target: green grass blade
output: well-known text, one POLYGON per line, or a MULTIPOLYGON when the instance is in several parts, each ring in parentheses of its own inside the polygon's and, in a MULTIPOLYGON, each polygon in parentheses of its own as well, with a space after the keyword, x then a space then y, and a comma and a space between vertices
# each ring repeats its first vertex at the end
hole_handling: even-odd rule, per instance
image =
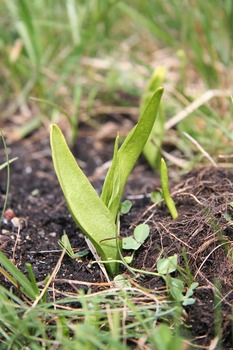
MULTIPOLYGON (((159 107, 160 102, 163 92, 163 88, 158 88, 151 98, 135 127, 131 131, 126 138, 119 150, 117 154, 118 169, 119 175, 119 190, 117 195, 113 201, 104 200, 110 198, 111 198, 111 192, 112 190, 111 185, 113 177, 113 172, 110 166, 109 170, 105 180, 103 188, 101 197, 113 215, 114 218, 116 218, 121 199, 127 179, 131 172, 148 139, 154 124, 159 107)), ((111 166, 115 166, 115 162, 114 164, 111 166)))
POLYGON ((171 45, 173 44, 173 39, 168 33, 168 31, 163 30, 160 25, 157 24, 157 21, 151 21, 146 14, 142 13, 134 8, 133 6, 129 5, 125 2, 120 2, 119 6, 122 11, 132 18, 141 25, 142 28, 146 28, 154 37, 158 38, 166 43, 166 44, 171 45))
POLYGON ((24 0, 20 0, 18 3, 18 7, 17 7, 19 19, 16 25, 24 43, 28 54, 33 63, 36 65, 39 63, 41 57, 40 40, 39 34, 33 20, 34 17, 31 14, 28 4, 28 2, 24 0))
POLYGON ((40 293, 39 286, 38 288, 36 280, 32 267, 33 266, 29 263, 27 263, 25 264, 27 269, 31 284, 32 287, 36 295, 39 295, 40 293))
POLYGON ((8 166, 8 163, 10 164, 14 162, 14 161, 18 159, 18 157, 15 157, 11 159, 8 161, 10 162, 6 162, 0 165, 0 171, 4 169, 4 168, 8 166))
MULTIPOLYGON (((5 155, 6 157, 6 162, 0 167, 3 167, 4 168, 6 164, 7 170, 7 179, 6 190, 6 194, 4 202, 3 207, 0 218, 0 226, 1 228, 2 218, 6 208, 9 193, 10 183, 10 164, 8 152, 4 136, 2 131, 0 128, 0 136, 2 139, 3 144, 4 148, 5 155)), ((0 169, 1 171, 2 169, 2 168, 0 169)))
MULTIPOLYGON (((118 256, 118 253, 116 241, 116 226, 112 214, 104 204, 77 163, 69 148, 61 131, 56 125, 52 125, 51 130, 51 144, 53 161, 55 170, 66 200, 70 211, 74 219, 80 228, 90 240, 94 246, 97 252, 103 260, 117 260, 118 256)), ((115 274, 117 270, 117 265, 113 263, 106 266, 111 274, 115 274)))
POLYGON ((0 251, 0 263, 12 276, 17 282, 18 284, 21 288, 22 293, 23 293, 28 296, 31 300, 35 300, 38 295, 39 294, 35 293, 34 289, 32 284, 27 278, 11 261, 0 251))

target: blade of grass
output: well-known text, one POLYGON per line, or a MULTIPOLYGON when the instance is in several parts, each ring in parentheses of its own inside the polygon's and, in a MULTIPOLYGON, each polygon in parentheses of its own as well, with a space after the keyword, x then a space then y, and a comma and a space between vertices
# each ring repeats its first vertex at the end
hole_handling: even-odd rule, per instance
POLYGON ((20 290, 32 300, 35 300, 38 295, 35 291, 33 286, 32 284, 26 277, 10 260, 0 251, 0 262, 3 267, 9 272, 17 283, 20 290))
POLYGON ((6 209, 7 202, 9 193, 10 181, 10 164, 9 159, 8 152, 4 136, 2 131, 0 128, 0 133, 2 140, 4 148, 4 150, 6 158, 6 163, 5 163, 7 167, 7 176, 6 193, 5 198, 2 211, 0 218, 0 228, 2 223, 2 218, 4 213, 6 209))

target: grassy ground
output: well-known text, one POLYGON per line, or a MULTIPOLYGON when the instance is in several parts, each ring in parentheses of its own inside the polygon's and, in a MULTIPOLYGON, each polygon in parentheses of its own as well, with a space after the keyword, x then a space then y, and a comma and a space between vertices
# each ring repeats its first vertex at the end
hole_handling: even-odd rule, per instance
MULTIPOLYGON (((231 0, 213 1, 159 1, 79 0, 55 1, 3 0, 0 4, 0 59, 1 126, 13 121, 13 132, 8 137, 10 141, 23 138, 43 124, 47 126, 51 121, 59 122, 66 117, 70 142, 78 135, 78 126, 80 121, 97 126, 94 116, 122 109, 127 115, 139 105, 140 99, 155 68, 165 67, 164 79, 165 95, 162 103, 166 120, 164 125, 163 154, 172 170, 172 174, 178 175, 200 164, 217 164, 232 168, 232 154, 233 132, 231 91, 233 76, 232 62, 233 24, 233 4, 231 0)), ((122 289, 109 289, 99 293, 75 296, 72 300, 64 295, 55 304, 44 299, 33 307, 34 298, 20 298, 4 288, 0 288, 0 338, 4 340, 4 349, 128 349, 127 340, 131 340, 131 346, 140 349, 188 349, 188 342, 182 340, 179 330, 180 325, 178 320, 183 307, 173 307, 160 296, 153 292, 130 286, 122 289), (165 325, 157 327, 156 321, 163 318, 170 319, 170 328, 165 325), (124 323, 126 313, 131 321, 124 323)))

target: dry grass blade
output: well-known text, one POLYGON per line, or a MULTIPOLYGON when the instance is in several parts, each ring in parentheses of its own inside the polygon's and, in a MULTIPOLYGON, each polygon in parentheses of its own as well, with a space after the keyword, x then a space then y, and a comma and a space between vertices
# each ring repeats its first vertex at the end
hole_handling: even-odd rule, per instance
POLYGON ((192 113, 210 100, 216 97, 230 97, 233 93, 229 90, 226 91, 222 90, 209 90, 206 92, 200 97, 185 108, 165 123, 165 130, 169 130, 170 129, 181 121, 187 117, 192 113))
POLYGON ((45 285, 39 296, 37 297, 30 308, 25 312, 24 317, 34 308, 35 308, 37 304, 38 304, 45 294, 50 284, 55 278, 60 268, 61 264, 62 261, 66 253, 66 252, 65 248, 62 252, 60 257, 51 275, 45 285))
POLYGON ((185 132, 182 133, 196 146, 199 150, 210 162, 214 167, 217 167, 217 164, 213 159, 204 149, 194 138, 187 133, 185 132))

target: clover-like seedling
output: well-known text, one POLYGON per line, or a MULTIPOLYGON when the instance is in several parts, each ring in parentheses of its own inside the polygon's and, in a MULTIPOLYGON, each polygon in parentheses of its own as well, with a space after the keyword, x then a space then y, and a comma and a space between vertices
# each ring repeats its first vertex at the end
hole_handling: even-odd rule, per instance
POLYGON ((145 241, 149 235, 150 230, 149 225, 143 223, 139 225, 134 229, 134 233, 133 236, 131 236, 123 238, 123 243, 122 247, 123 249, 132 250, 138 250, 140 247, 145 241))
POLYGON ((174 301, 181 302, 183 306, 192 305, 195 301, 195 299, 190 297, 193 295, 195 289, 197 288, 198 284, 197 282, 193 282, 188 288, 184 294, 185 287, 184 289, 184 283, 181 279, 175 278, 170 276, 170 274, 176 271, 178 266, 177 257, 178 259, 177 254, 173 254, 175 255, 165 258, 158 260, 157 264, 157 268, 158 272, 164 280, 165 281, 170 294, 174 301))
MULTIPOLYGON (((135 227, 134 231, 133 236, 125 237, 122 239, 122 248, 126 250, 130 250, 137 251, 146 240, 148 238, 150 230, 149 225, 143 223, 135 227)), ((128 256, 124 257, 124 260, 129 264, 132 262, 134 254, 130 255, 132 256, 128 256)))
POLYGON ((138 122, 128 135, 119 149, 119 139, 118 135, 115 142, 112 163, 107 174, 100 198, 99 196, 77 163, 69 148, 61 131, 58 126, 52 124, 50 137, 51 143, 52 155, 54 167, 69 209, 74 219, 79 227, 95 248, 97 254, 102 261, 107 261, 106 267, 111 275, 116 275, 118 270, 118 263, 120 246, 117 235, 118 235, 117 229, 118 225, 117 221, 121 198, 123 193, 126 182, 138 158, 141 153, 153 127, 163 91, 160 87, 153 95, 140 117, 138 122))

